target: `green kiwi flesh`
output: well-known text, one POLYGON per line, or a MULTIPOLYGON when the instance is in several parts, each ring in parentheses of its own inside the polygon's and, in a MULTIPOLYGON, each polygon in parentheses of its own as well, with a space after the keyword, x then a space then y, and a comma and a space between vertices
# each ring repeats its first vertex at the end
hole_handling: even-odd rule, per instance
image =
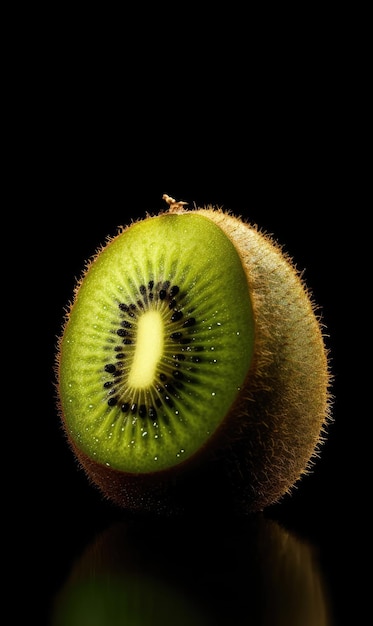
POLYGON ((260 510, 287 494, 307 470, 317 454, 330 413, 328 354, 324 344, 321 324, 310 294, 291 260, 272 238, 235 216, 214 207, 187 210, 179 203, 170 204, 169 210, 130 224, 107 242, 87 264, 67 312, 56 355, 58 406, 67 439, 90 480, 110 499, 124 508, 167 510, 226 500, 250 510, 260 510))
POLYGON ((80 287, 61 346, 60 386, 64 417, 70 435, 85 454, 102 464, 121 471, 138 473, 158 471, 177 464, 194 454, 214 432, 227 413, 245 379, 253 353, 253 318, 246 278, 240 259, 232 243, 213 222, 198 214, 188 213, 182 215, 166 214, 134 224, 105 248, 90 267, 80 287), (217 294, 217 281, 221 283, 217 294))

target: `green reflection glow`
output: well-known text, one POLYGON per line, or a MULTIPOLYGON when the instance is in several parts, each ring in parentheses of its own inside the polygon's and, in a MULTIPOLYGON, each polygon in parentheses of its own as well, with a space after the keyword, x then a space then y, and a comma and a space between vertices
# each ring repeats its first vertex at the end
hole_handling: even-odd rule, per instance
POLYGON ((180 520, 160 519, 138 519, 115 524, 96 538, 75 563, 53 606, 52 626, 217 626, 231 624, 235 626, 332 626, 329 598, 313 548, 270 520, 260 515, 250 518, 226 521, 191 519, 180 520))

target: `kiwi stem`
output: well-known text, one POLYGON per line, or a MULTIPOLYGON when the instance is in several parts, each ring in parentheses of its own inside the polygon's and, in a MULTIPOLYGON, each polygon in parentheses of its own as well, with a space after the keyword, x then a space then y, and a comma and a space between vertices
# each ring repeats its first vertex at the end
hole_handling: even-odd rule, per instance
POLYGON ((169 211, 172 212, 176 212, 181 209, 183 208, 183 206, 188 204, 187 202, 181 201, 178 202, 167 194, 163 194, 162 199, 166 201, 166 202, 169 206, 169 211))

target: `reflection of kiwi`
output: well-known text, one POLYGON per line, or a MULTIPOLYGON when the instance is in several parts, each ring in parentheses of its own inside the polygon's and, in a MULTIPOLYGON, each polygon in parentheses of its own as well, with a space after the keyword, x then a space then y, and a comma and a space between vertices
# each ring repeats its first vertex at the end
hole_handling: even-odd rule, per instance
POLYGON ((69 580, 66 588, 62 590, 61 594, 53 609, 53 620, 51 626, 170 626, 176 624, 180 626, 213 626, 205 618, 198 608, 186 600, 182 591, 168 586, 154 577, 148 577, 145 573, 133 576, 125 572, 121 575, 109 572, 98 572, 92 569, 87 571, 78 578, 69 580))
POLYGON ((272 238, 230 214, 210 207, 188 211, 166 195, 169 211, 130 224, 108 242, 88 264, 77 286, 58 345, 56 365, 59 410, 68 440, 89 477, 107 497, 127 508, 184 508, 196 502, 210 506, 224 500, 240 501, 249 510, 259 510, 286 494, 310 466, 320 444, 330 409, 328 360, 319 319, 309 293, 291 261, 272 238))
POLYGON ((317 557, 311 546, 289 533, 275 522, 264 518, 260 514, 218 522, 202 516, 166 520, 154 517, 117 522, 99 534, 74 563, 67 578, 53 600, 51 625, 56 626, 112 626, 121 624, 163 626, 171 624, 207 626, 254 624, 283 626, 330 626, 330 602, 328 588, 321 573, 317 557))

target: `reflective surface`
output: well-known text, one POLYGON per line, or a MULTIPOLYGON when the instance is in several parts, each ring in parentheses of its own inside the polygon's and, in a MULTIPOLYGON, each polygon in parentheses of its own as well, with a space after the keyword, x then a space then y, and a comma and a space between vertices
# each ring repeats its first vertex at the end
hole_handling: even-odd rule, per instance
POLYGON ((291 497, 262 514, 246 517, 232 517, 227 510, 221 518, 195 515, 185 518, 134 516, 118 510, 102 499, 93 487, 87 485, 85 477, 73 464, 64 475, 57 475, 48 499, 44 517, 39 520, 38 539, 33 538, 34 559, 37 569, 34 611, 40 623, 52 626, 110 626, 122 624, 165 626, 172 624, 219 625, 228 623, 239 626, 245 624, 283 626, 338 626, 352 604, 357 615, 353 590, 358 577, 351 561, 351 537, 345 529, 346 517, 333 518, 335 500, 326 482, 325 487, 330 495, 330 505, 324 498, 322 485, 314 494, 311 476, 291 497))
POLYGON ((289 626, 331 626, 330 592, 314 549, 278 524, 259 515, 249 519, 221 522, 194 519, 184 520, 134 520, 112 524, 89 543, 76 560, 53 600, 50 623, 54 626, 115 626, 125 624, 169 626, 243 624, 289 626))

